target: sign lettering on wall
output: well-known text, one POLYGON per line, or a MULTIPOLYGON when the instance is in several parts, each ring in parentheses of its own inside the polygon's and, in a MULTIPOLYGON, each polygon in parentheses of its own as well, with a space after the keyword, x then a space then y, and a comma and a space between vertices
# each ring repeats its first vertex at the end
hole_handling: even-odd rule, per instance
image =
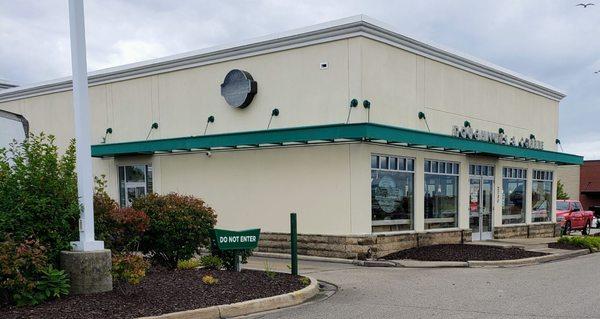
POLYGON ((543 141, 538 141, 534 138, 522 138, 518 139, 513 136, 509 136, 503 133, 497 133, 478 129, 474 129, 469 126, 460 126, 454 125, 452 129, 452 136, 467 139, 473 139, 481 141, 526 148, 543 150, 543 141))

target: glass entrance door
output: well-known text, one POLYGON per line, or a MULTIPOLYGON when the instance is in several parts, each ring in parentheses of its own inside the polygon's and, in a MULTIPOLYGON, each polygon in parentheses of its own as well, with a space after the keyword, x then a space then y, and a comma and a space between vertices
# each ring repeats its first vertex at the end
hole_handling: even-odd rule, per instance
POLYGON ((472 240, 485 240, 492 239, 492 211, 493 189, 493 180, 491 179, 480 177, 472 177, 470 180, 470 190, 469 213, 470 227, 472 231, 472 240))

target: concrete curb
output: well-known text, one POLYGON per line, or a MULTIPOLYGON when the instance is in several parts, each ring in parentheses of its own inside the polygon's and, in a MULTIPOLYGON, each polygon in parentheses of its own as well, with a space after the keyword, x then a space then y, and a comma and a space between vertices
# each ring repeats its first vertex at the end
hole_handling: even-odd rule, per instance
POLYGON ((462 268, 469 267, 468 262, 443 261, 429 261, 407 260, 395 260, 397 267, 412 268, 462 268))
MULTIPOLYGON (((591 253, 588 249, 583 249, 557 254, 552 254, 543 256, 520 259, 492 261, 469 261, 465 262, 443 261, 429 261, 407 260, 354 260, 335 258, 299 255, 299 260, 303 260, 324 262, 350 264, 365 267, 391 267, 414 268, 458 268, 491 267, 505 267, 530 265, 575 257, 591 253)), ((287 259, 291 258, 289 254, 273 253, 263 253, 258 252, 253 254, 254 256, 270 258, 287 259)), ((514 247, 514 245, 506 245, 514 247)))
POLYGON ((490 261, 468 261, 469 267, 500 267, 521 266, 530 265, 565 259, 585 255, 590 253, 588 249, 582 250, 577 250, 559 254, 552 254, 543 256, 520 259, 512 260, 490 261))
POLYGON ((281 295, 230 304, 177 312, 155 316, 144 317, 139 319, 215 319, 228 318, 245 315, 297 305, 315 296, 319 291, 319 286, 317 280, 311 277, 305 276, 310 279, 310 284, 306 287, 300 290, 281 295))

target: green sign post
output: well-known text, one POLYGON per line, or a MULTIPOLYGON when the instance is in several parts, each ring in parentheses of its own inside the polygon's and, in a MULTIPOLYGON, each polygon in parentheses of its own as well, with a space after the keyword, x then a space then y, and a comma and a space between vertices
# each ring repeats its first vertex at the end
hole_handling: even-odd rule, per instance
POLYGON ((226 230, 222 229, 213 229, 213 240, 217 247, 222 251, 231 250, 235 252, 236 270, 240 271, 240 259, 239 250, 248 250, 256 248, 258 244, 260 233, 260 229, 251 229, 239 231, 226 230))

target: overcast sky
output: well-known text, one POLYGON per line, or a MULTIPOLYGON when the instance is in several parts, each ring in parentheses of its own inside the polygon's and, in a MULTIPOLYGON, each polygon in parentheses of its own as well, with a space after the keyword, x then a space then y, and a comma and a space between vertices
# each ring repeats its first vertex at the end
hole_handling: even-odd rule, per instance
MULTIPOLYGON (((115 0, 85 0, 88 66, 90 71, 233 42, 315 24, 362 13, 393 26, 395 31, 439 44, 494 63, 549 84, 566 92, 568 96, 560 103, 560 138, 566 152, 585 155, 586 159, 600 159, 600 73, 594 74, 600 67, 600 2, 585 9, 574 6, 581 1, 559 0, 487 0, 351 1, 309 1, 287 0, 255 1, 115 0)), ((0 0, 0 77, 19 84, 33 83, 70 75, 70 60, 67 0, 24 1, 0 0)))

